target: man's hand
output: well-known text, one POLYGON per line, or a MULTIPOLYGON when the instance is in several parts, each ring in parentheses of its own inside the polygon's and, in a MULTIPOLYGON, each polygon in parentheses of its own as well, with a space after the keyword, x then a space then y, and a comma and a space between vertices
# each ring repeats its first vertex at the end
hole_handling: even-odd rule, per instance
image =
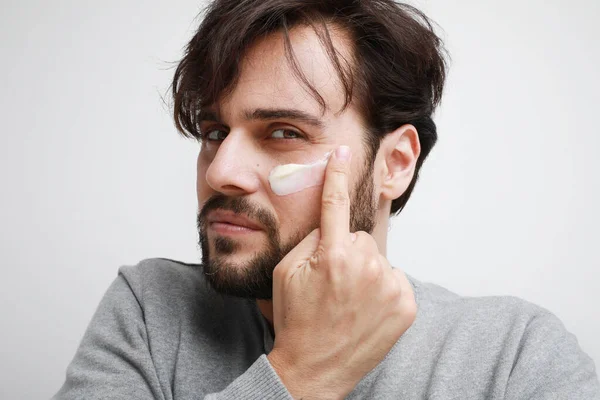
POLYGON ((331 158, 327 166, 322 201, 321 227, 310 234, 283 259, 274 270, 273 285, 273 313, 275 336, 274 347, 268 358, 293 398, 343 399, 369 371, 379 364, 401 336, 414 321, 417 309, 412 288, 404 273, 391 267, 385 257, 380 254, 375 240, 366 232, 349 233, 350 210, 348 182, 350 160, 349 148, 341 147, 331 158))

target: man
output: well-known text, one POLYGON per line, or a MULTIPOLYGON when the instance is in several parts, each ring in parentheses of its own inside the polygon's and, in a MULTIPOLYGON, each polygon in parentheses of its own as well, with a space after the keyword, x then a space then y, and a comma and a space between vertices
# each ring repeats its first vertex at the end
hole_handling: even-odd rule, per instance
POLYGON ((216 0, 210 7, 176 71, 173 86, 175 122, 181 133, 201 140, 197 167, 198 225, 203 264, 188 265, 165 259, 144 260, 136 266, 124 267, 104 297, 67 372, 67 379, 55 399, 451 399, 600 399, 600 390, 593 361, 581 351, 576 340, 550 312, 516 298, 465 298, 409 277, 385 259, 388 219, 404 207, 414 187, 420 167, 437 139, 432 115, 441 98, 446 71, 443 46, 426 17, 412 7, 387 0, 216 0), (271 171, 284 164, 308 165, 326 157, 326 170, 292 181, 293 191, 277 195, 271 171))

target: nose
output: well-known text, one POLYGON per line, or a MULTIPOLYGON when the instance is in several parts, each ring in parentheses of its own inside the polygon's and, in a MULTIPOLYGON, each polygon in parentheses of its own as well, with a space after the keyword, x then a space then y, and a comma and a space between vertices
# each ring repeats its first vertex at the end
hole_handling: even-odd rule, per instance
POLYGON ((256 168, 252 168, 258 164, 252 155, 259 153, 252 150, 252 143, 239 132, 235 133, 231 131, 219 146, 211 162, 206 171, 206 181, 211 188, 216 191, 229 196, 240 196, 249 194, 257 191, 259 187, 260 183, 256 168))

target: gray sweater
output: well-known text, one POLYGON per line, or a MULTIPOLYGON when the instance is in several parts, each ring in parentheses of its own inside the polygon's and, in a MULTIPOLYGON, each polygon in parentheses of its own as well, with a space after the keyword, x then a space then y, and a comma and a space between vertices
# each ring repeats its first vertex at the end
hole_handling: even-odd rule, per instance
MULTIPOLYGON (((123 267, 103 298, 67 371, 66 382, 54 398, 67 400, 120 399, 195 399, 292 399, 266 358, 273 345, 273 338, 266 322, 254 301, 224 296, 215 293, 204 280, 201 266, 185 264, 165 259, 148 259, 135 266, 123 267)), ((553 314, 542 308, 514 297, 461 297, 433 284, 423 283, 408 277, 414 288, 418 309, 416 320, 379 365, 363 378, 347 399, 600 399, 600 389, 593 361, 580 349, 576 339, 553 314)))

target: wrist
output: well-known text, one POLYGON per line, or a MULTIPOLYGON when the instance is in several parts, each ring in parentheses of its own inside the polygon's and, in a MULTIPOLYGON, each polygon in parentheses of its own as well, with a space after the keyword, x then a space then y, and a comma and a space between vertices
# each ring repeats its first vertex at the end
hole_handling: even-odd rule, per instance
POLYGON ((299 388, 296 387, 296 382, 298 382, 298 378, 294 378, 295 373, 292 368, 292 366, 288 366, 285 357, 279 352, 275 348, 266 356, 269 362, 283 384, 294 399, 298 399, 302 398, 299 388))
POLYGON ((291 360, 282 352, 274 348, 267 356, 269 362, 290 394, 295 399, 309 400, 316 399, 343 399, 348 393, 342 394, 337 384, 325 383, 323 378, 329 374, 320 374, 311 369, 303 369, 299 363, 291 360))

